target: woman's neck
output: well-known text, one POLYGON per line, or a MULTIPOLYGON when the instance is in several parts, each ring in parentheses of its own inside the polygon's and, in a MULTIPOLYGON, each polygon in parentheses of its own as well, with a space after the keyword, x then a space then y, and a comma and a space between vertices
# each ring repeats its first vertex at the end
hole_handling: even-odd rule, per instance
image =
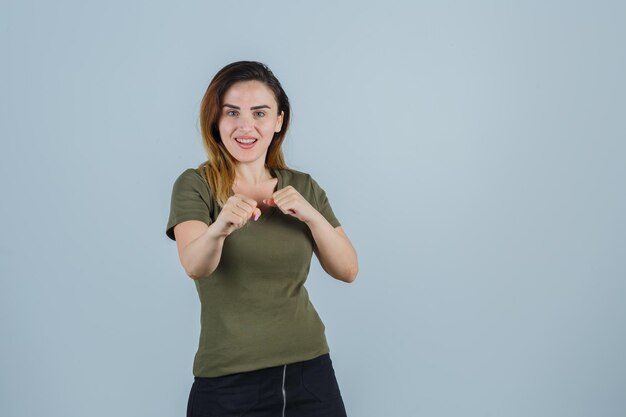
POLYGON ((264 164, 258 164, 254 165, 244 164, 239 163, 236 167, 236 173, 235 182, 240 183, 255 185, 266 181, 272 178, 270 171, 266 168, 264 164))

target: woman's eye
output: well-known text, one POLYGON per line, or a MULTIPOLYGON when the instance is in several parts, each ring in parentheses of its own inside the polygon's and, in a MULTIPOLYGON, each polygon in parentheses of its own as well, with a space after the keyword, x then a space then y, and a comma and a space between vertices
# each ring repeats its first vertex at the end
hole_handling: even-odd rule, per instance
POLYGON ((256 113, 255 111, 255 116, 258 117, 263 117, 265 116, 265 112, 263 111, 257 111, 256 113))
POLYGON ((237 112, 233 110, 228 110, 226 114, 229 116, 236 116, 237 114, 237 112))

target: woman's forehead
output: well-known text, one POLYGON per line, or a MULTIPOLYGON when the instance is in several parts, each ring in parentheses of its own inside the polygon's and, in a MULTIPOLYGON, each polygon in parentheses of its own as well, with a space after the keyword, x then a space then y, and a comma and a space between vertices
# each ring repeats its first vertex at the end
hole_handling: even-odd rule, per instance
POLYGON ((253 105, 260 104, 266 104, 270 106, 276 102, 273 92, 262 82, 252 80, 254 81, 242 81, 235 83, 228 89, 224 95, 223 100, 224 103, 233 104, 238 104, 234 101, 245 104, 254 102, 253 105), (259 101, 263 101, 263 103, 256 103, 259 101))

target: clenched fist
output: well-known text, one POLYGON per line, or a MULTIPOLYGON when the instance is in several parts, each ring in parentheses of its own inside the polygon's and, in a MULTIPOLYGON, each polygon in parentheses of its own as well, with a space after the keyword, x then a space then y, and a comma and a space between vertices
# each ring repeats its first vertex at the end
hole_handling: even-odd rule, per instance
POLYGON ((318 213, 316 209, 293 187, 290 185, 277 191, 273 194, 272 198, 263 200, 264 203, 270 206, 276 206, 284 213, 295 217, 301 221, 307 223, 315 217, 318 213))
POLYGON ((219 229, 221 235, 226 236, 230 235, 231 233, 240 228, 252 218, 256 221, 262 213, 257 206, 257 202, 253 199, 251 199, 240 194, 235 194, 228 199, 222 209, 215 222, 216 225, 219 229))

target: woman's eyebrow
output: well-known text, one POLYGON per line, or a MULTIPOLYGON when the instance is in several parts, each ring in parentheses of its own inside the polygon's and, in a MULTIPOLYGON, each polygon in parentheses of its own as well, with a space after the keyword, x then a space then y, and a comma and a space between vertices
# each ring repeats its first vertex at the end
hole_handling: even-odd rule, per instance
MULTIPOLYGON (((254 110, 264 108, 271 109, 271 107, 267 105, 257 105, 259 106, 254 106, 250 108, 250 110, 254 110)), ((223 106, 224 107, 228 107, 240 110, 240 107, 233 105, 225 103, 223 106)))

